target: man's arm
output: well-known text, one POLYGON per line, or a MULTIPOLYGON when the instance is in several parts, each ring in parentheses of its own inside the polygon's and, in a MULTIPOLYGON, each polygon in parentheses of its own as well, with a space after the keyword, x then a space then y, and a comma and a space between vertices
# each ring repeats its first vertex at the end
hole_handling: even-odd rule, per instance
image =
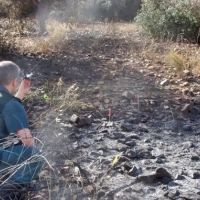
POLYGON ((22 100, 26 94, 30 91, 30 80, 26 79, 23 79, 19 87, 19 89, 16 94, 15 97, 16 97, 22 100))
POLYGON ((27 146, 34 146, 34 138, 31 133, 30 131, 31 130, 27 128, 23 128, 23 129, 16 131, 16 133, 21 140, 24 145, 27 146))

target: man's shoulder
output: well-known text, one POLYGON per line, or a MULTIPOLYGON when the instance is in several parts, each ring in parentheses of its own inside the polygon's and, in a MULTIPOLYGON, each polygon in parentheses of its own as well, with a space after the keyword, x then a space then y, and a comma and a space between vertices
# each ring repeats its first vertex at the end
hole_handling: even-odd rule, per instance
POLYGON ((14 98, 11 98, 9 102, 7 102, 6 106, 11 107, 9 106, 19 108, 23 108, 23 106, 19 100, 17 98, 13 97, 14 98))

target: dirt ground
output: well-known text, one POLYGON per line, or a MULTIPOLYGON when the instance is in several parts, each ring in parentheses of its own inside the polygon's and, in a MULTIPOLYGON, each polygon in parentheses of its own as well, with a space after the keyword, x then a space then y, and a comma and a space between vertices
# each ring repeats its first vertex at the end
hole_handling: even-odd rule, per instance
MULTIPOLYGON (((43 148, 47 153, 47 157, 54 170, 50 170, 48 166, 42 173, 39 183, 41 188, 37 196, 31 199, 140 199, 170 199, 166 195, 161 197, 157 193, 161 186, 157 184, 145 186, 134 177, 127 174, 121 164, 123 160, 119 161, 116 156, 131 149, 135 150, 140 143, 150 143, 151 148, 162 142, 166 146, 170 145, 175 148, 176 143, 180 145, 189 140, 199 142, 196 137, 198 133, 199 113, 198 105, 199 101, 199 78, 193 75, 187 75, 182 78, 177 77, 177 73, 165 62, 166 56, 171 50, 181 52, 185 55, 198 55, 199 49, 197 45, 180 42, 162 41, 153 40, 140 32, 135 24, 100 24, 77 25, 67 32, 68 42, 62 52, 55 51, 48 55, 37 52, 20 52, 20 48, 10 54, 3 55, 1 60, 11 60, 15 62, 28 74, 33 73, 32 80, 32 91, 24 103, 28 113, 33 134, 43 142, 43 148), (125 150, 121 147, 115 148, 117 145, 121 144, 124 136, 115 136, 120 132, 127 138, 136 140, 136 144, 132 146, 126 142, 126 146, 131 148, 125 150), (191 99, 195 99, 196 105, 195 109, 183 111, 185 105, 189 105, 191 99), (69 122, 73 114, 82 119, 82 124, 69 122), (183 129, 187 125, 193 126, 191 130, 183 129), (129 131, 128 125, 133 124, 133 130, 129 131), (72 84, 76 84, 72 90, 68 91, 72 84), (135 185, 135 189, 130 189, 130 185, 135 185), (140 142, 135 139, 136 135, 140 138, 140 142), (109 117, 110 108, 113 115, 109 117), (180 138, 181 134, 188 136, 180 138), (115 158, 118 160, 113 164, 115 158), (67 91, 68 96, 64 95, 67 91)), ((131 160, 133 166, 139 165, 142 169, 149 157, 138 158, 131 160)), ((20 42, 40 39, 30 36, 20 36, 20 42)), ((184 165, 180 163, 167 169, 177 170, 184 165)), ((162 161, 161 167, 167 167, 168 163, 162 161)), ((178 160, 177 156, 168 157, 172 160, 178 160)), ((45 36, 41 36, 45 41, 45 36)))

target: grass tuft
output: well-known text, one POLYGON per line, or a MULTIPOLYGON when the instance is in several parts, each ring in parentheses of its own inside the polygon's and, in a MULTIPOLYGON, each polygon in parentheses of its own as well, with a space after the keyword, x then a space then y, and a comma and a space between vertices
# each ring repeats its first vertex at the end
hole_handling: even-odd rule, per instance
POLYGON ((173 69, 175 69, 176 72, 179 78, 183 78, 184 74, 184 71, 186 67, 186 62, 187 64, 186 60, 181 54, 171 51, 168 55, 167 53, 166 59, 166 63, 170 65, 173 69))

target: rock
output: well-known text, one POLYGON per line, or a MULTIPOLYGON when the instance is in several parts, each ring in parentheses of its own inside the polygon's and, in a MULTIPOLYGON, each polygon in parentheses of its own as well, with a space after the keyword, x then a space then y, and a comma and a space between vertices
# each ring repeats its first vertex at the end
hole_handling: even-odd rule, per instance
POLYGON ((164 128, 166 130, 176 131, 177 127, 177 126, 176 122, 172 121, 168 121, 170 122, 166 122, 164 128))
POLYGON ((169 193, 168 191, 166 195, 163 196, 167 196, 171 199, 175 199, 173 200, 177 199, 177 198, 180 194, 180 192, 178 190, 174 189, 172 190, 169 191, 169 193))
POLYGON ((191 158, 191 160, 195 161, 199 161, 199 156, 197 155, 193 155, 191 158))
POLYGON ((97 152, 95 151, 88 152, 90 153, 87 155, 91 156, 98 157, 102 155, 103 155, 103 151, 102 150, 98 151, 97 152))
POLYGON ((165 86, 169 84, 169 80, 167 79, 165 79, 161 81, 160 84, 161 86, 165 86))
POLYGON ((151 153, 148 148, 148 147, 144 145, 140 145, 142 146, 139 146, 136 148, 137 156, 138 159, 147 159, 152 157, 151 153))
POLYGON ((191 75, 191 72, 190 71, 186 69, 186 70, 183 71, 183 73, 187 76, 191 75))
POLYGON ((128 99, 126 100, 130 100, 133 99, 133 95, 134 96, 132 91, 125 91, 122 93, 122 97, 128 99))
POLYGON ((80 143, 80 147, 87 148, 91 145, 87 142, 85 140, 81 145, 80 143))
POLYGON ((133 124, 139 124, 140 123, 140 119, 139 118, 135 118, 133 117, 129 119, 128 118, 127 122, 133 124))
POLYGON ((190 125, 186 125, 188 124, 185 125, 181 128, 185 131, 192 131, 192 126, 190 125))
POLYGON ((156 148, 152 150, 151 153, 153 158, 158 158, 156 157, 163 158, 165 157, 164 154, 163 150, 158 149, 160 148, 156 148))
POLYGON ((92 93, 94 94, 98 94, 100 91, 100 87, 96 87, 94 88, 92 93))
POLYGON ((117 142, 124 144, 126 143, 127 139, 125 138, 121 138, 117 140, 119 141, 117 142))
POLYGON ((144 141, 144 143, 151 143, 151 140, 149 138, 145 138, 144 141))
POLYGON ((96 199, 99 200, 103 197, 105 196, 106 192, 102 190, 100 190, 99 192, 98 190, 96 197, 97 195, 96 199))
POLYGON ((161 167, 161 168, 156 169, 156 178, 161 179, 161 183, 162 182, 164 177, 170 178, 168 180, 169 183, 172 179, 172 176, 166 169, 161 167))
POLYGON ((129 150, 127 150, 125 154, 127 157, 132 158, 136 158, 136 154, 137 155, 135 151, 131 149, 129 150))
POLYGON ((129 137, 133 139, 140 140, 142 139, 136 134, 132 133, 129 137))
POLYGON ((137 168, 138 167, 134 166, 129 170, 128 175, 132 176, 136 176, 137 168))
POLYGON ((79 118, 77 122, 78 127, 80 128, 85 126, 89 126, 93 123, 92 122, 91 118, 86 117, 84 118, 79 118))
POLYGON ((124 134, 123 134, 119 132, 114 132, 112 133, 113 139, 119 139, 124 137, 124 134))
POLYGON ((182 143, 183 149, 188 149, 196 147, 195 146, 192 142, 188 141, 189 142, 184 142, 182 143))
POLYGON ((178 174, 175 176, 175 180, 184 180, 186 178, 182 175, 178 174))
POLYGON ((155 162, 159 164, 164 163, 164 160, 159 157, 158 158, 157 157, 155 162))
POLYGON ((146 173, 138 176, 138 180, 148 184, 151 183, 155 182, 156 178, 156 173, 152 172, 153 173, 146 173))
POLYGON ((106 104, 108 104, 112 101, 108 98, 106 98, 102 101, 106 104))
POLYGON ((194 179, 196 179, 200 178, 200 172, 196 170, 189 170, 187 173, 188 176, 194 179))
POLYGON ((146 132, 149 132, 148 128, 147 128, 143 126, 139 126, 138 129, 138 131, 144 132, 148 133, 146 132))
POLYGON ((127 145, 119 143, 117 146, 117 150, 121 152, 123 151, 127 151, 128 147, 127 145))
POLYGON ((136 143, 133 139, 132 141, 129 141, 125 142, 126 145, 132 147, 136 145, 136 143))
POLYGON ((133 129, 133 125, 129 123, 125 123, 121 125, 122 130, 128 132, 132 131, 133 129))
POLYGON ((73 123, 76 123, 78 121, 79 117, 75 114, 73 114, 70 119, 69 121, 73 123))
POLYGON ((108 149, 108 148, 103 141, 100 143, 101 144, 97 146, 97 150, 101 150, 106 152, 108 149))
POLYGON ((164 176, 161 180, 162 183, 164 184, 168 184, 171 180, 171 178, 169 177, 164 176))
POLYGON ((128 171, 132 169, 133 165, 131 162, 127 161, 126 160, 123 164, 123 166, 124 170, 128 171))

